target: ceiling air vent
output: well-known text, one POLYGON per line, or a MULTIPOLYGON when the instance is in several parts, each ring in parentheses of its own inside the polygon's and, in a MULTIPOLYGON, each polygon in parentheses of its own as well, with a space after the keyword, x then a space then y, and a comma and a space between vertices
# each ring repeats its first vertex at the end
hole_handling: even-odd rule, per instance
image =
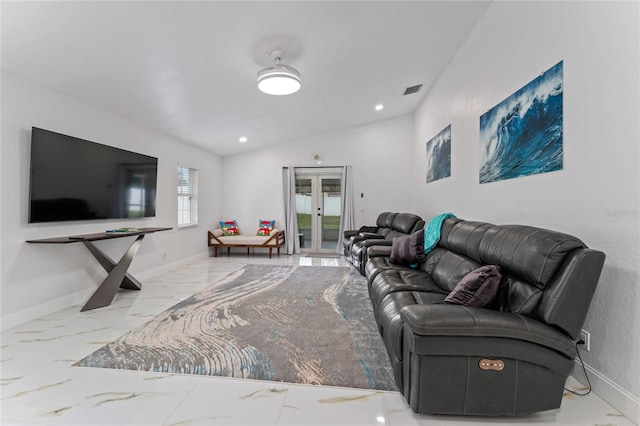
POLYGON ((421 83, 420 85, 416 85, 411 87, 406 88, 404 92, 403 96, 411 94, 416 93, 421 90, 421 89, 423 85, 421 83))

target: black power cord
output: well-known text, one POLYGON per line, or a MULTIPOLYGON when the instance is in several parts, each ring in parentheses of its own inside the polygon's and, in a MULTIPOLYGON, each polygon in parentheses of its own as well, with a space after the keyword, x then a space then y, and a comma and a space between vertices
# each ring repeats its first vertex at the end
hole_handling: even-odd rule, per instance
POLYGON ((592 392, 592 387, 589 379, 587 373, 584 363, 581 358, 580 353, 578 347, 579 344, 584 344, 584 340, 580 340, 576 342, 576 352, 577 354, 583 369, 584 375, 588 384, 588 391, 584 393, 579 393, 566 388, 565 389, 566 391, 579 396, 585 396, 592 392))

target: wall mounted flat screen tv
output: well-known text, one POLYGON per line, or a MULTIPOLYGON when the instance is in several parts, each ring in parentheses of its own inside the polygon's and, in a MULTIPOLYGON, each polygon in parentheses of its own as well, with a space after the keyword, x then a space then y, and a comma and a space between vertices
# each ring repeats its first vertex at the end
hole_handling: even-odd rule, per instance
POLYGON ((38 128, 33 127, 31 138, 30 194, 29 205, 29 223, 110 219, 129 219, 155 216, 157 177, 157 158, 38 128))

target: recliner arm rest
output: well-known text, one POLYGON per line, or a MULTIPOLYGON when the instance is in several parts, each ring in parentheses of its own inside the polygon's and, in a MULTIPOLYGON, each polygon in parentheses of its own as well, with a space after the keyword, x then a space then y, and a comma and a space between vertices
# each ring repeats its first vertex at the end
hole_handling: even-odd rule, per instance
POLYGON ((345 240, 347 240, 353 236, 355 236, 359 234, 359 230, 347 230, 343 232, 343 236, 345 240))
POLYGON ((404 307, 400 312, 405 324, 416 336, 436 336, 487 337, 494 337, 521 340, 545 346, 558 351, 571 358, 575 357, 576 353, 575 343, 570 337, 554 328, 532 318, 513 313, 503 312, 480 308, 474 308, 457 305, 439 304, 435 305, 413 305, 404 307))
POLYGON ((361 243, 360 242, 365 240, 365 238, 359 235, 355 235, 355 236, 350 237, 349 241, 349 245, 350 247, 357 243, 361 243))
MULTIPOLYGON (((373 235, 375 239, 379 234, 376 233, 379 228, 375 226, 362 226, 357 230, 345 230, 343 233, 344 239, 347 240, 352 237, 358 235, 365 236, 362 234, 373 235)), ((369 236, 366 237, 369 238, 369 236)))
POLYGON ((359 235, 361 237, 364 239, 383 239, 386 238, 382 235, 376 233, 366 232, 360 232, 359 235))
POLYGON ((391 246, 381 245, 376 245, 369 247, 367 251, 367 257, 370 259, 376 257, 390 257, 391 253, 391 246))
POLYGON ((360 243, 360 246, 364 248, 368 248, 374 246, 386 246, 390 247, 392 246, 392 242, 391 240, 381 239, 366 239, 360 243))

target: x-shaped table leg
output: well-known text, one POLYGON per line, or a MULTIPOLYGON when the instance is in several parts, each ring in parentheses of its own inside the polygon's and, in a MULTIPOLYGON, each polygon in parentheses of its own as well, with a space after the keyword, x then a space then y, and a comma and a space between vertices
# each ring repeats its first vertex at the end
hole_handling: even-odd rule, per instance
POLYGON ((110 305, 119 288, 123 288, 137 290, 141 290, 142 284, 127 272, 130 265, 141 244, 144 234, 138 236, 121 258, 117 264, 108 256, 94 245, 91 241, 83 241, 83 243, 101 265, 108 273, 106 278, 80 311, 84 311, 110 305))

